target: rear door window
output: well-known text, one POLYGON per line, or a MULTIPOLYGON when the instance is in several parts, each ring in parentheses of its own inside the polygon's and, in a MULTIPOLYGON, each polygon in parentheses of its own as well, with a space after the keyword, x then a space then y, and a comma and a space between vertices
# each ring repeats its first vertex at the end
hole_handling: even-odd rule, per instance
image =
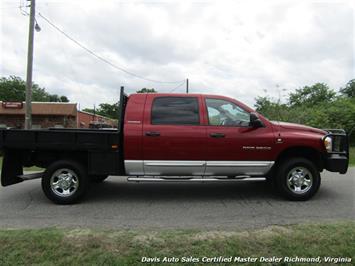
POLYGON ((195 97, 159 97, 154 99, 152 107, 151 120, 152 124, 157 125, 200 125, 199 116, 199 110, 198 99, 195 97))

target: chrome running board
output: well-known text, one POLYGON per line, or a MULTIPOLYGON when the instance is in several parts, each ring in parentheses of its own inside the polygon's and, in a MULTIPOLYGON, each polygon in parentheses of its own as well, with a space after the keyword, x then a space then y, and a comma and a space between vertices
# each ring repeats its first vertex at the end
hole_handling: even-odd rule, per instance
POLYGON ((144 177, 129 177, 128 176, 127 181, 132 182, 222 182, 227 181, 225 182, 248 181, 261 181, 266 179, 262 177, 257 177, 253 178, 249 177, 241 178, 235 177, 237 178, 188 178, 190 179, 182 178, 164 178, 144 177))

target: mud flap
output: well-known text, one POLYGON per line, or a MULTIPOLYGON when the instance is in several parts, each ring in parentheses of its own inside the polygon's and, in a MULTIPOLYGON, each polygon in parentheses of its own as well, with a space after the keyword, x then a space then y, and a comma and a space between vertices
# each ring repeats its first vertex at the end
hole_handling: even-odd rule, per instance
POLYGON ((23 179, 22 179, 17 176, 22 175, 23 175, 22 158, 22 154, 20 152, 16 151, 5 150, 4 153, 1 175, 1 185, 3 186, 7 186, 15 184, 23 181, 23 179))

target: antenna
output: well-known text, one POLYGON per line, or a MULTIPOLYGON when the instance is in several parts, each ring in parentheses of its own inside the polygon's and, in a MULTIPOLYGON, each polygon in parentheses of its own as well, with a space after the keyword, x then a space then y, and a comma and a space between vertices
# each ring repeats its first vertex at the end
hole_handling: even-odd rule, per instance
POLYGON ((276 88, 278 89, 278 95, 277 108, 277 112, 279 119, 280 122, 282 120, 281 113, 281 99, 282 95, 281 92, 284 92, 288 90, 284 88, 282 89, 280 89, 280 85, 278 84, 276 84, 276 88))

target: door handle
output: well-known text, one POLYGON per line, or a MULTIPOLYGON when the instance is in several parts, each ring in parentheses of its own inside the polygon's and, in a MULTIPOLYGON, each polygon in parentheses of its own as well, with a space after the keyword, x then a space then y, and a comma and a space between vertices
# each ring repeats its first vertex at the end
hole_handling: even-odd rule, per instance
POLYGON ((145 132, 145 136, 156 137, 160 136, 160 132, 145 132))
POLYGON ((225 136, 225 134, 221 133, 212 133, 211 132, 210 137, 217 138, 224 138, 225 136))

